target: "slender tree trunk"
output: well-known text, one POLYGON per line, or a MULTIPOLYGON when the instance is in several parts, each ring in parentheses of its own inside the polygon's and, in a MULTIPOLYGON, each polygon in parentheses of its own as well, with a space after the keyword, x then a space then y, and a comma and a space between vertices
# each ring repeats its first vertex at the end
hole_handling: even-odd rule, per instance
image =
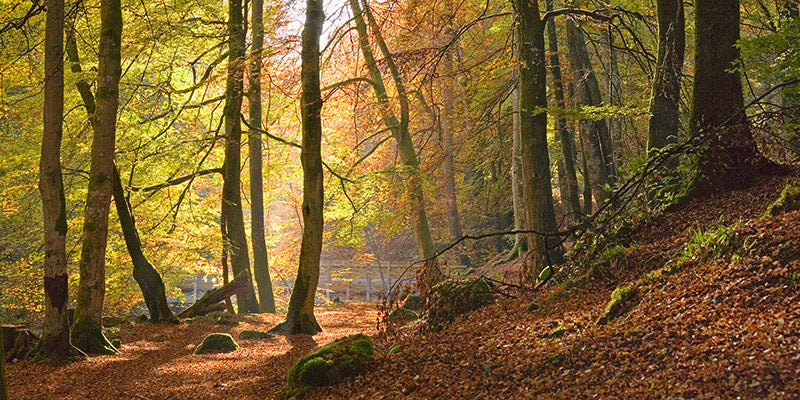
MULTIPOLYGON (((547 106, 544 25, 540 17, 538 1, 515 0, 514 4, 517 15, 518 56, 520 61, 520 94, 521 138, 524 207, 526 212, 527 228, 542 233, 551 233, 557 231, 551 184, 550 163, 547 141, 547 116, 544 110, 547 106)), ((540 234, 532 234, 527 238, 530 248, 534 253, 533 262, 525 267, 524 278, 531 282, 537 279, 540 271, 548 262, 557 264, 561 262, 562 252, 560 246, 550 251, 558 242, 540 234)))
MULTIPOLYGON (((584 121, 581 125, 583 137, 589 145, 584 147, 584 155, 588 167, 588 171, 592 184, 593 196, 599 207, 610 197, 609 187, 613 184, 614 165, 613 152, 607 122, 602 121, 584 121)), ((572 72, 577 100, 578 104, 582 106, 602 106, 603 103, 598 81, 593 69, 586 45, 583 33, 580 28, 574 20, 568 19, 566 24, 568 44, 568 56, 572 72)))
POLYGON ((273 331, 289 334, 300 333, 313 334, 322 331, 313 313, 314 303, 319 276, 324 221, 323 214, 323 179, 321 153, 321 139, 322 135, 321 114, 322 105, 320 85, 320 54, 319 41, 324 20, 324 13, 321 0, 306 0, 306 19, 302 35, 302 60, 301 75, 302 85, 301 110, 303 134, 301 156, 304 183, 302 211, 303 215, 303 229, 298 273, 292 293, 285 321, 275 327, 273 331))
MULTIPOLYGON (((667 146, 678 142, 679 116, 679 107, 682 67, 684 62, 685 40, 685 21, 683 4, 681 0, 657 0, 657 8, 659 32, 658 52, 656 74, 653 82, 647 147, 648 151, 654 149, 661 149, 667 146)), ((677 158, 672 164, 673 168, 677 166, 677 158)))
POLYGON ((101 19, 98 72, 96 98, 96 109, 93 116, 96 125, 91 150, 90 178, 85 212, 83 242, 79 267, 80 275, 74 322, 72 326, 72 340, 76 347, 88 354, 114 354, 116 350, 102 333, 102 319, 105 288, 105 257, 107 241, 109 207, 112 194, 113 167, 117 111, 119 98, 119 84, 121 73, 121 34, 123 25, 120 0, 106 0, 101 2, 100 15, 101 19))
MULTIPOLYGON (((253 263, 254 275, 258 288, 260 312, 275 313, 275 304, 269 268, 265 234, 263 182, 263 159, 261 133, 251 129, 248 140, 251 207, 251 239, 253 246, 253 263)), ((263 12, 264 5, 262 0, 252 0, 251 8, 252 41, 250 58, 249 89, 248 96, 250 125, 254 127, 262 127, 261 82, 262 52, 264 37, 263 12)))
MULTIPOLYGON (((453 126, 451 116, 455 116, 454 98, 457 92, 457 83, 453 77, 456 72, 453 65, 453 53, 451 48, 445 54, 442 59, 442 65, 445 76, 442 83, 443 103, 443 109, 439 118, 442 148, 444 155, 443 165, 444 193, 449 234, 452 241, 460 239, 463 235, 458 206, 455 179, 455 152, 453 126)), ((470 258, 463 252, 463 246, 458 245, 455 250, 460 264, 471 266, 470 258)))
MULTIPOLYGON (((517 83, 512 92, 512 107, 513 111, 512 120, 512 157, 511 174, 512 196, 512 202, 514 217, 514 229, 520 231, 526 229, 525 211, 524 207, 523 190, 521 136, 520 106, 519 91, 519 86, 517 83)), ((520 253, 528 250, 527 241, 527 235, 517 233, 515 237, 514 251, 520 253)), ((515 75, 518 75, 518 71, 515 71, 515 75)))
MULTIPOLYGON (((614 49, 614 39, 612 26, 609 23, 605 37, 606 45, 609 51, 608 68, 608 72, 606 85, 607 87, 606 91, 608 100, 608 105, 612 107, 621 107, 623 98, 618 63, 617 53, 614 49)), ((619 116, 612 114, 608 121, 609 136, 612 144, 621 142, 622 132, 622 122, 619 116)), ((617 175, 615 164, 613 174, 617 175)))
POLYGON ((135 220, 132 214, 132 209, 122 186, 119 172, 114 165, 113 170, 113 197, 127 249, 132 260, 134 278, 139 286, 150 315, 150 321, 154 323, 178 323, 178 320, 169 308, 166 298, 165 288, 162 278, 158 272, 147 259, 143 252, 141 242, 135 224, 135 220))
MULTIPOLYGON (((8 400, 10 399, 7 387, 7 381, 5 367, 5 360, 6 356, 4 346, 0 345, 0 400, 8 400)), ((0 331, 0 344, 5 343, 3 336, 2 328, 0 331)), ((69 343, 66 344, 69 346, 69 343)))
POLYGON ((699 162, 700 169, 694 188, 695 194, 749 186, 758 175, 775 169, 773 164, 760 154, 755 143, 745 114, 741 79, 738 71, 733 68, 740 55, 736 43, 740 36, 740 8, 738 0, 696 0, 695 5, 696 21, 695 68, 692 111, 690 122, 692 136, 705 136, 708 140, 701 151, 699 162))
POLYGON ((234 276, 245 272, 250 282, 250 289, 237 295, 238 313, 259 313, 259 308, 252 285, 248 247, 243 218, 242 204, 240 188, 241 184, 241 125, 240 116, 243 97, 243 83, 245 56, 245 36, 243 20, 243 8, 241 0, 228 0, 229 18, 227 26, 229 38, 229 50, 226 89, 226 100, 224 109, 225 121, 225 150, 223 196, 223 211, 225 215, 228 251, 234 276))
POLYGON ((62 120, 64 100, 64 53, 63 49, 64 33, 64 0, 49 0, 47 6, 45 36, 44 123, 40 163, 39 188, 42 200, 45 260, 44 266, 45 315, 42 328, 42 337, 36 351, 35 358, 46 358, 51 361, 58 362, 69 358, 73 354, 70 338, 66 306, 68 298, 67 267, 65 240, 67 229, 64 192, 60 156, 62 136, 62 120))
POLYGON ((419 163, 414 145, 408 129, 409 119, 409 109, 407 93, 398 69, 374 19, 366 3, 363 12, 358 0, 349 0, 359 38, 362 51, 384 123, 391 131, 392 135, 396 141, 401 160, 408 175, 408 195, 412 218, 412 230, 419 256, 426 261, 424 275, 420 282, 423 293, 442 277, 437 261, 431 259, 435 251, 427 217, 419 163), (400 115, 399 119, 393 112, 383 79, 370 46, 364 16, 370 24, 373 36, 379 47, 395 84, 400 105, 400 115))
MULTIPOLYGON (((576 146, 574 134, 568 127, 566 118, 560 118, 555 122, 562 151, 562 159, 559 163, 559 181, 562 182, 561 198, 569 223, 575 224, 580 220, 581 212, 579 197, 579 192, 575 162, 576 146)), ((558 107, 565 107, 564 90, 556 31, 555 22, 551 19, 547 26, 548 45, 553 92, 558 107)), ((554 7, 554 0, 546 0, 546 10, 551 11, 554 7)))

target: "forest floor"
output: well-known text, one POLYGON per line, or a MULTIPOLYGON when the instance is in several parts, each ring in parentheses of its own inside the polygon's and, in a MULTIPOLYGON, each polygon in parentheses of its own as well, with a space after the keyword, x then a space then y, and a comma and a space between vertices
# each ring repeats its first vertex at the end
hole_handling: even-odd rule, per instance
POLYGON ((231 327, 200 321, 170 327, 143 325, 121 327, 119 334, 123 342, 121 353, 59 367, 13 362, 8 369, 13 398, 205 399, 222 398, 273 398, 281 395, 289 366, 315 346, 360 331, 375 336, 376 353, 367 373, 335 386, 315 389, 307 398, 362 399, 606 398, 741 398, 800 399, 800 210, 771 217, 760 217, 768 205, 777 198, 787 180, 799 184, 800 176, 765 178, 757 187, 690 201, 682 207, 652 219, 634 230, 633 243, 616 261, 600 267, 602 278, 567 289, 554 283, 537 292, 508 292, 509 296, 497 296, 490 305, 463 316, 434 334, 418 321, 378 335, 376 306, 356 303, 316 309, 324 332, 318 335, 239 342, 242 348, 229 354, 194 356, 191 350, 209 332, 236 332, 246 329, 266 330, 280 320, 281 316, 260 315, 237 317, 241 324, 231 327), (674 262, 697 231, 722 224, 729 227, 730 248, 714 255, 709 242, 678 271, 644 279, 645 274, 674 262), (640 285, 628 312, 604 326, 595 325, 615 288, 622 285, 640 285), (565 328, 559 337, 546 337, 556 326, 565 328), (533 312, 525 309, 532 300, 544 306, 533 312), (401 349, 389 356, 388 348, 401 349))

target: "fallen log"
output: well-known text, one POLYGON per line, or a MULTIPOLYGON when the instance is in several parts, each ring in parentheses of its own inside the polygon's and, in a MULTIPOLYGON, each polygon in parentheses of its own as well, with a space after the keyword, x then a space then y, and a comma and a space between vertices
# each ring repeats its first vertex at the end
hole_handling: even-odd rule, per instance
POLYGON ((2 344, 5 356, 5 360, 10 361, 26 358, 31 349, 37 344, 39 338, 28 329, 21 325, 2 325, 0 328, 2 331, 2 344))
POLYGON ((250 281, 248 274, 243 272, 236 276, 233 280, 221 287, 207 292, 190 307, 179 314, 178 318, 184 319, 204 315, 211 311, 219 309, 216 305, 233 295, 237 294, 248 289, 250 281))

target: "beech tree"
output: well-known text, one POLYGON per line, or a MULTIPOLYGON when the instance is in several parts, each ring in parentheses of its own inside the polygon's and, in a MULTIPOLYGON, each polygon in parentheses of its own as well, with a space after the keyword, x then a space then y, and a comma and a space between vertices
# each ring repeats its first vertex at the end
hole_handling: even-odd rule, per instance
POLYGON ((319 41, 324 20, 324 13, 321 0, 306 0, 306 18, 302 34, 301 71, 302 92, 301 96, 302 140, 301 159, 303 170, 303 228, 298 270, 290 300, 285 320, 270 331, 288 334, 302 333, 314 334, 322 330, 313 313, 315 296, 318 283, 322 245, 322 233, 324 225, 323 210, 323 178, 321 152, 321 141, 322 135, 321 114, 322 104, 320 84, 320 50, 319 41))
POLYGON ((100 13, 100 41, 98 53, 99 57, 96 97, 96 110, 92 117, 96 126, 91 147, 91 162, 87 198, 85 211, 83 240, 79 265, 80 275, 74 322, 72 326, 72 340, 76 347, 89 354, 114 354, 116 350, 102 333, 102 319, 105 290, 105 261, 107 240, 109 207, 112 194, 113 169, 118 103, 119 105, 119 84, 121 73, 121 37, 123 24, 120 0, 107 0, 101 2, 100 13))
POLYGON ((241 138, 242 134, 240 117, 243 98, 243 82, 245 62, 245 37, 242 0, 229 0, 227 29, 228 35, 228 61, 224 112, 225 124, 225 150, 222 212, 226 235, 223 239, 231 261, 231 267, 234 277, 245 272, 250 283, 248 289, 237 295, 238 313, 259 313, 259 307, 252 284, 248 248, 243 216, 241 193, 241 138))

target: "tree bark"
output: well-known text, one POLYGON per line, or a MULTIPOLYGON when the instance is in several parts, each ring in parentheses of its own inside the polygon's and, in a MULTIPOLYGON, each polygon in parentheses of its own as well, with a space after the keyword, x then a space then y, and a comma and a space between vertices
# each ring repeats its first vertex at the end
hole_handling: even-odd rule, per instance
POLYGON ((774 171, 776 166, 759 153, 744 112, 742 85, 739 72, 733 68, 740 55, 736 43, 740 36, 740 9, 738 0, 698 0, 695 4, 696 21, 695 56, 695 68, 692 111, 690 123, 692 137, 701 136, 706 138, 699 157, 699 172, 692 192, 699 194, 749 186, 759 174, 774 171))
MULTIPOLYGON (((582 138, 587 142, 584 146, 584 156, 587 164, 589 176, 592 182, 593 196, 599 207, 610 197, 609 187, 613 184, 614 165, 613 152, 607 121, 590 121, 581 122, 582 138)), ((603 105, 599 84, 589 57, 583 32, 573 19, 568 19, 566 24, 568 44, 568 55, 573 77, 576 97, 578 104, 582 106, 595 106, 599 107, 603 105)))
POLYGON ((120 0, 106 0, 101 2, 100 13, 101 18, 98 73, 96 97, 96 109, 93 117, 96 128, 92 142, 90 174, 85 212, 83 241, 79 266, 80 275, 75 314, 75 320, 72 326, 72 340, 74 345, 88 354, 114 354, 116 350, 102 333, 102 318, 105 289, 105 257, 107 241, 109 207, 112 193, 112 184, 117 112, 121 71, 121 34, 123 25, 120 0))
MULTIPOLYGON (((263 159, 261 134, 251 128, 248 139, 251 209, 251 239, 253 247, 253 265, 254 275, 258 289, 260 312, 275 313, 275 302, 269 269, 268 256, 265 238, 264 204, 263 185, 263 159)), ((262 127, 261 77, 262 61, 262 52, 264 37, 263 10, 264 5, 262 0, 252 0, 251 18, 252 40, 250 59, 249 88, 248 92, 250 125, 256 127, 262 127)))
MULTIPOLYGON (((520 231, 526 228, 525 212, 523 194, 522 160, 521 139, 520 103, 519 94, 519 86, 517 83, 512 92, 512 107, 513 111, 512 120, 512 157, 511 174, 512 196, 512 202, 514 217, 514 229, 520 231)), ((514 252, 520 253, 528 250, 527 239, 527 235, 519 233, 515 235, 514 252)), ((518 80, 518 71, 515 71, 515 80, 518 80)))
MULTIPOLYGON (((9 395, 7 387, 7 381, 5 367, 5 353, 4 348, 0 348, 0 400, 9 400, 9 395)), ((4 336, 1 328, 0 331, 0 343, 4 343, 4 336)))
POLYGON ((426 261, 422 278, 418 282, 423 293, 442 277, 437 261, 432 259, 435 251, 427 215, 418 158, 408 127, 409 123, 409 109, 407 93, 402 78, 391 54, 367 5, 362 8, 358 0, 349 0, 359 38, 361 48, 384 123, 395 139, 400 157, 408 175, 407 190, 412 222, 412 230, 419 256, 426 261), (379 47, 395 84, 400 107, 400 115, 399 119, 393 112, 383 79, 370 46, 364 16, 370 24, 373 36, 379 47))
MULTIPOLYGON (((562 117, 555 122, 562 151, 562 159, 559 163, 559 179, 561 190, 561 199, 568 222, 573 225, 578 223, 582 215, 579 198, 579 190, 575 162, 576 146, 574 134, 568 127, 566 119, 562 117)), ((566 107, 563 82, 556 31, 555 21, 551 19, 547 27, 549 58, 553 89, 553 93, 558 107, 566 107)), ((546 11, 552 11, 554 7, 554 0, 546 0, 546 11)))
POLYGON ((128 252, 131 257, 133 266, 133 276, 140 288, 150 315, 150 321, 154 323, 175 323, 179 322, 169 307, 166 298, 165 287, 161 276, 144 255, 141 242, 136 228, 131 206, 125 195, 118 170, 114 165, 113 170, 113 197, 128 252))
MULTIPOLYGON (((685 42, 685 20, 683 4, 681 0, 657 0, 658 32, 659 38, 656 74, 653 82, 647 147, 648 151, 655 149, 660 149, 678 142, 679 116, 679 108, 682 67, 684 62, 685 42)), ((677 159, 674 160, 671 169, 677 166, 677 159)))
POLYGON ((245 273, 250 281, 250 288, 237 295, 238 313, 259 313, 259 309, 252 283, 247 241, 244 225, 240 187, 241 183, 241 138, 242 134, 240 116, 243 97, 243 85, 245 54, 245 39, 242 0, 228 0, 229 19, 227 24, 229 53, 228 58, 225 110, 225 152, 222 208, 225 215, 227 237, 223 239, 227 245, 234 276, 245 273))
POLYGON ((301 333, 314 334, 322 330, 313 313, 315 296, 318 283, 324 222, 323 213, 323 181, 321 151, 321 139, 322 135, 321 116, 322 103, 320 85, 320 54, 319 41, 324 20, 324 13, 321 0, 306 0, 306 19, 302 35, 301 72, 302 89, 301 106, 302 128, 303 132, 301 156, 304 183, 302 211, 304 224, 301 245, 299 266, 285 321, 275 327, 271 331, 289 334, 301 333))
POLYGON ((191 306, 179 314, 178 318, 184 319, 206 314, 214 307, 232 296, 247 290, 249 278, 244 274, 240 274, 230 282, 226 283, 221 287, 207 292, 191 306))
MULTIPOLYGON (((514 0, 518 23, 517 27, 518 49, 517 54, 521 63, 519 72, 521 132, 520 136, 523 182, 523 195, 527 229, 533 230, 543 233, 551 233, 557 230, 551 185, 550 162, 547 143, 546 82, 544 24, 540 17, 538 1, 514 0)), ((548 243, 547 237, 540 234, 529 234, 528 244, 534 253, 533 261, 525 266, 523 273, 525 279, 530 282, 537 280, 540 270, 549 263, 561 263, 562 250, 559 246, 551 251, 547 249, 555 243, 548 243)))
POLYGON ((44 122, 39 173, 39 189, 42 199, 44 242, 44 276, 45 314, 42 329, 42 338, 33 358, 45 358, 53 362, 59 362, 71 357, 73 352, 70 340, 69 325, 67 318, 68 282, 65 244, 67 229, 65 201, 60 155, 63 129, 62 122, 64 103, 64 4, 63 0, 49 0, 47 6, 45 36, 44 122))

